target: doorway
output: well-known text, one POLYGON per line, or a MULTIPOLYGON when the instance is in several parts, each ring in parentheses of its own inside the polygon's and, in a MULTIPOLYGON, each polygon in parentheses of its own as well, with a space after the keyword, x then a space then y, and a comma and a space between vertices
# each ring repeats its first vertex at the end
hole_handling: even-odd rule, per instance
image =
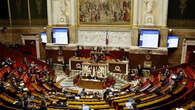
POLYGON ((22 35, 21 36, 22 42, 25 48, 24 49, 24 54, 25 54, 29 55, 38 59, 40 59, 40 43, 39 45, 40 41, 39 35, 33 34, 28 35, 30 34, 24 34, 22 35))
POLYGON ((195 39, 184 39, 183 42, 182 50, 182 54, 181 63, 195 63, 195 39))

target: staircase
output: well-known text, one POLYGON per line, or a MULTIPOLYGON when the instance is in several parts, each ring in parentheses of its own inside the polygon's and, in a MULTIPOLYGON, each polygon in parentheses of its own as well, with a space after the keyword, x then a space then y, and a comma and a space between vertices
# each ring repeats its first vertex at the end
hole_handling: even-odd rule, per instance
POLYGON ((109 72, 109 76, 112 76, 115 80, 115 85, 112 87, 117 88, 122 88, 120 87, 127 83, 127 81, 123 80, 120 79, 118 75, 110 73, 109 72))
POLYGON ((59 80, 63 79, 60 83, 60 84, 63 88, 76 89, 76 88, 73 84, 73 78, 79 73, 75 72, 71 72, 69 76, 68 76, 65 74, 61 65, 56 64, 54 68, 55 68, 55 74, 57 77, 56 81, 58 82, 59 80))
MULTIPOLYGON (((63 88, 76 89, 76 88, 73 84, 73 80, 76 75, 80 74, 79 72, 73 71, 71 72, 69 76, 66 75, 63 70, 62 66, 58 64, 56 64, 54 68, 55 68, 55 74, 57 77, 56 81, 58 81, 64 78, 63 82, 62 80, 60 84, 63 88)), ((119 88, 128 82, 124 80, 121 80, 119 76, 119 75, 114 74, 110 73, 108 75, 113 77, 115 80, 115 85, 112 87, 117 88, 119 88)))

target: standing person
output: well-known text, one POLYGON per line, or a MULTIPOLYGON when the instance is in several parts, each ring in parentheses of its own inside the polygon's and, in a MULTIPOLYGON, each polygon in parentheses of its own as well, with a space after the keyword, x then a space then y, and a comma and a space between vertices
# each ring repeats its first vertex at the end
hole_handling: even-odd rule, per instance
POLYGON ((137 68, 139 77, 142 77, 143 75, 143 73, 141 65, 139 64, 137 68))
POLYGON ((49 60, 49 65, 50 69, 53 69, 53 62, 51 57, 49 60))
POLYGON ((10 74, 10 70, 8 68, 4 73, 3 77, 6 82, 7 80, 7 79, 10 74))
POLYGON ((27 65, 28 63, 26 57, 24 57, 24 64, 27 65))
POLYGON ((77 54, 74 56, 78 57, 81 57, 81 54, 79 46, 77 46, 77 49, 75 54, 77 54))

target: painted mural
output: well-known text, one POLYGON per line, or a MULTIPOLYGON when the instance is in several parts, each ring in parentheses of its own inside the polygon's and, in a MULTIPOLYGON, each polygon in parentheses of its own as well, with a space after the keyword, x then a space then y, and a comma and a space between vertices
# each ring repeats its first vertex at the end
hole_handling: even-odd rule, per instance
POLYGON ((195 0, 169 0, 168 15, 168 25, 171 27, 194 27, 195 25, 195 15, 193 10, 195 10, 195 8, 194 3, 195 5, 195 0))
POLYGON ((101 25, 129 25, 131 24, 132 6, 132 1, 130 0, 79 0, 79 21, 80 25, 84 24, 101 25))
POLYGON ((30 0, 30 8, 32 23, 32 25, 46 25, 47 23, 47 0, 30 0))

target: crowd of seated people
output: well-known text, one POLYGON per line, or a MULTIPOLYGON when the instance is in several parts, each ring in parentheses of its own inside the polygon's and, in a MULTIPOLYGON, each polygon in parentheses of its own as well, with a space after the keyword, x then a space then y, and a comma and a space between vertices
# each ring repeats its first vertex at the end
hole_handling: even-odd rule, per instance
POLYGON ((51 88, 54 82, 55 83, 52 78, 49 77, 49 72, 45 65, 43 68, 39 68, 39 65, 35 64, 33 61, 29 63, 27 61, 27 65, 19 66, 17 68, 11 69, 6 71, 1 79, 0 84, 1 88, 1 93, 5 93, 17 98, 16 99, 18 100, 12 101, 14 102, 10 104, 18 108, 22 108, 23 110, 34 109, 40 109, 45 110, 47 107, 48 102, 51 107, 51 105, 60 106, 66 106, 66 104, 64 103, 66 99, 66 94, 70 94, 69 93, 65 91, 60 91, 62 90, 55 87, 50 91, 43 87, 43 83, 44 84, 50 85, 51 88), (10 87, 12 87, 13 93, 10 91, 10 87), (65 99, 62 101, 58 101, 61 100, 65 97, 65 99), (20 94, 19 96, 14 96, 17 94, 17 95, 20 94), (22 69, 25 68, 27 69, 22 69), (12 94, 15 93, 16 93, 16 94, 12 94))
MULTIPOLYGON (((0 81, 1 87, 1 91, 6 93, 12 96, 13 93, 11 94, 9 89, 8 89, 11 84, 18 95, 19 93, 21 96, 22 97, 17 97, 15 101, 11 104, 11 106, 19 108, 22 108, 23 110, 34 109, 32 110, 40 109, 45 110, 49 104, 49 106, 62 107, 66 107, 66 105, 65 100, 61 101, 55 101, 56 99, 56 95, 61 94, 60 96, 63 97, 70 99, 75 99, 75 96, 79 95, 80 97, 84 96, 89 95, 83 90, 80 95, 65 91, 57 90, 56 88, 52 90, 55 92, 50 91, 52 92, 47 91, 45 87, 44 89, 42 84, 44 84, 45 83, 49 85, 53 84, 55 82, 51 82, 54 80, 50 80, 49 76, 49 72, 46 67, 40 68, 39 67, 35 62, 29 62, 27 61, 26 65, 20 66, 14 69, 11 69, 11 72, 7 71, 9 72, 3 75, 9 76, 10 77, 1 78, 2 80, 0 81), (38 91, 36 87, 32 86, 34 83, 42 90, 38 91), (53 101, 49 101, 52 99, 53 97, 53 101)), ((92 98, 100 98, 99 94, 97 93, 93 93, 95 94, 91 94, 92 98)), ((13 97, 16 97, 14 94, 13 97)))
MULTIPOLYGON (((178 69, 177 67, 177 71, 173 70, 172 68, 168 69, 165 68, 157 72, 152 73, 149 75, 144 75, 142 69, 139 68, 139 70, 134 72, 133 73, 135 77, 133 77, 130 81, 129 79, 129 83, 116 92, 112 92, 114 93, 109 97, 112 97, 108 99, 111 100, 111 104, 113 102, 115 102, 114 106, 115 105, 119 104, 124 103, 124 101, 128 102, 128 99, 124 99, 132 95, 139 94, 143 97, 142 94, 145 94, 147 97, 147 94, 152 94, 151 96, 149 95, 149 98, 143 98, 143 100, 150 99, 150 97, 154 97, 158 96, 160 97, 167 94, 174 95, 180 92, 174 92, 177 91, 181 91, 183 87, 181 83, 187 83, 186 78, 187 77, 185 73, 184 72, 183 68, 179 67, 178 69), (120 99, 117 98, 121 96, 121 99, 119 98, 120 99), (124 94, 127 94, 126 97, 124 94), (123 96, 124 95, 124 98, 122 98, 123 96), (116 102, 115 101, 116 99, 116 102), (121 101, 123 102, 120 102, 121 101)), ((135 105, 131 104, 134 109, 130 108, 128 109, 132 110, 137 109, 135 105)), ((139 103, 134 103, 139 105, 140 99, 135 101, 139 103)), ((143 103, 142 101, 141 103, 143 103)), ((120 109, 122 110, 122 108, 120 109)))
MULTIPOLYGON (((3 73, 0 73, 4 75, 3 76, 1 79, 1 91, 5 91, 5 92, 9 93, 8 88, 11 84, 13 87, 17 92, 18 93, 24 94, 29 91, 32 92, 34 88, 32 87, 30 87, 30 83, 32 83, 32 77, 36 77, 35 81, 38 83, 40 81, 42 81, 41 78, 47 79, 46 77, 48 77, 46 71, 47 71, 44 67, 42 70, 37 68, 39 67, 33 63, 35 62, 33 62, 29 65, 24 65, 16 67, 13 66, 13 62, 11 58, 9 58, 5 61, 5 66, 6 64, 9 69, 5 69, 7 70, 3 73), (26 68, 26 70, 24 69, 22 68, 26 68), (41 77, 40 79, 39 77, 40 75, 41 77), (42 72, 38 71, 41 70, 42 72)), ((27 96, 26 94, 23 98, 25 99, 20 99, 20 101, 27 101, 27 96)), ((26 107, 26 103, 20 103, 23 104, 21 105, 26 107)))
MULTIPOLYGON (((1 65, 3 62, 3 66, 0 69, 0 100, 1 104, 10 105, 8 106, 19 108, 26 110, 30 109, 33 110, 40 109, 45 110, 49 107, 64 107, 69 106, 65 101, 73 101, 77 100, 74 96, 79 96, 78 100, 81 101, 82 98, 89 96, 93 99, 97 99, 96 101, 97 103, 102 98, 104 104, 109 102, 110 106, 105 106, 108 108, 113 107, 117 110, 125 109, 124 104, 130 105, 127 109, 131 109, 135 110, 140 108, 146 105, 150 107, 149 104, 157 103, 155 100, 159 101, 159 97, 161 101, 161 99, 166 96, 177 96, 176 91, 177 89, 182 87, 180 83, 187 82, 186 74, 182 68, 178 68, 176 72, 174 69, 164 67, 163 69, 154 73, 154 72, 146 76, 142 68, 138 67, 138 71, 131 72, 136 75, 128 82, 129 85, 124 88, 115 90, 107 89, 102 96, 97 92, 90 94, 84 89, 79 93, 71 92, 66 90, 60 89, 54 86, 55 80, 50 76, 50 72, 47 67, 48 66, 38 64, 36 61, 30 60, 28 58, 22 57, 22 63, 18 63, 18 61, 14 58, 8 57, 4 57, 6 58, 1 58, 1 65), (48 85, 52 90, 45 88, 44 84, 48 85)), ((184 91, 177 93, 183 93, 184 91)))

